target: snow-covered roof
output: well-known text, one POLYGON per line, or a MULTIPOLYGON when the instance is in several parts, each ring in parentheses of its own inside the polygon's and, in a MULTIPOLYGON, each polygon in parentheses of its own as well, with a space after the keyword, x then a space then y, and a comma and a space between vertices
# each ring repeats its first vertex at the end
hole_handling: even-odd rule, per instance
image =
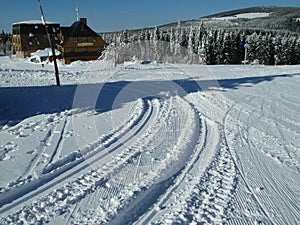
MULTIPOLYGON (((20 24, 43 24, 42 20, 26 20, 28 21, 24 21, 13 23, 13 25, 20 24)), ((47 24, 58 24, 60 23, 46 21, 47 24)))

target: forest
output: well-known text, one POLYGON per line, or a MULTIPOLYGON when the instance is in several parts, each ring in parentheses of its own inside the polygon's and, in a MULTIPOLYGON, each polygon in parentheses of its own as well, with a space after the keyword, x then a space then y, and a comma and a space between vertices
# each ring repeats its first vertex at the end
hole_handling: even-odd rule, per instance
POLYGON ((183 27, 179 21, 177 27, 168 29, 168 30, 157 27, 150 29, 144 29, 136 31, 126 31, 102 34, 103 38, 111 44, 110 48, 114 58, 120 63, 124 60, 127 60, 134 56, 144 60, 153 60, 172 63, 192 63, 215 64, 239 64, 244 63, 270 65, 289 65, 300 64, 300 36, 298 32, 292 32, 284 30, 250 29, 207 28, 201 24, 197 26, 183 27), (245 51, 245 43, 249 47, 245 51))
POLYGON ((4 30, 2 30, 2 32, 0 34, 0 56, 1 54, 4 55, 8 55, 12 54, 12 45, 11 38, 12 40, 12 35, 9 33, 4 32, 4 30))

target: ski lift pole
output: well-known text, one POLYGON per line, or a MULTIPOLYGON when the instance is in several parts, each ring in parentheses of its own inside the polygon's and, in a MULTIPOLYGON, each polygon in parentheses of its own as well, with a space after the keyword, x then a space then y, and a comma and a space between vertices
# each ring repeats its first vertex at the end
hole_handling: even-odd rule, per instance
POLYGON ((55 51, 53 41, 50 34, 49 34, 44 14, 40 0, 38 0, 38 2, 42 16, 42 20, 44 27, 45 25, 45 30, 47 35, 50 46, 52 50, 52 54, 53 58, 55 71, 56 81, 57 86, 60 86, 60 82, 58 68, 57 64, 56 59, 55 51))

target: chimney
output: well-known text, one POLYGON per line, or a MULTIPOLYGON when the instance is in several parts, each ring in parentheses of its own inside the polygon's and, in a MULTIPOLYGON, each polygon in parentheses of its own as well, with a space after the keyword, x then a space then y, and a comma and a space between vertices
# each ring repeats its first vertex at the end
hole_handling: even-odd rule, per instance
POLYGON ((87 25, 87 18, 80 18, 80 21, 86 25, 87 25))

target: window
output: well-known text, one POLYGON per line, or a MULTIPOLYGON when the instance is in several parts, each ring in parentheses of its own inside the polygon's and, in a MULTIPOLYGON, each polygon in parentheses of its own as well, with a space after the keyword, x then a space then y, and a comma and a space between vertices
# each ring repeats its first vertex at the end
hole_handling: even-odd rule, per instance
POLYGON ((84 47, 83 50, 84 52, 88 52, 88 48, 86 47, 84 47))
POLYGON ((69 51, 71 53, 73 53, 74 52, 74 48, 70 48, 69 51))
POLYGON ((96 42, 97 41, 96 37, 93 37, 93 42, 96 42))
POLYGON ((33 44, 32 41, 29 41, 29 45, 31 46, 33 44))
POLYGON ((87 42, 87 37, 82 37, 82 42, 87 42))
POLYGON ((78 38, 77 37, 73 37, 73 41, 76 42, 78 42, 78 38))

